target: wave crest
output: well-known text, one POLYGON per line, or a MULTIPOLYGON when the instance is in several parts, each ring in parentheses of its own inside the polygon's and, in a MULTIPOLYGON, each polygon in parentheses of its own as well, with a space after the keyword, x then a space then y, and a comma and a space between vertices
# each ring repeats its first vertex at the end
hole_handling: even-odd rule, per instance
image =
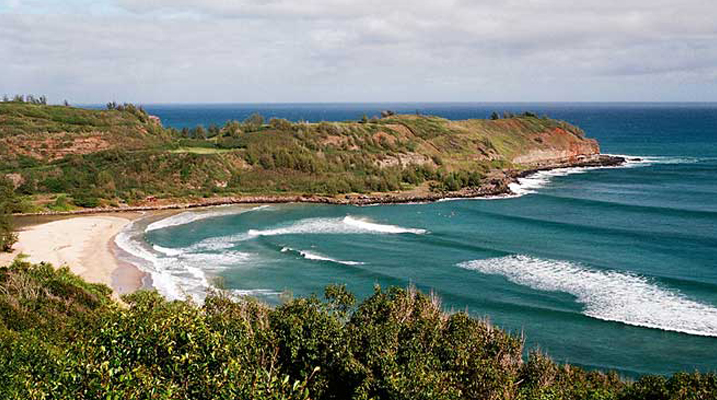
POLYGON ((680 332, 695 335, 717 337, 717 307, 700 303, 690 299, 676 291, 661 287, 646 277, 618 271, 603 271, 588 268, 580 264, 563 261, 547 260, 521 255, 513 255, 504 257, 478 260, 459 263, 459 267, 488 274, 502 275, 512 282, 539 290, 564 292, 576 296, 578 302, 584 305, 584 314, 593 318, 624 323, 630 325, 680 332))
POLYGON ((315 218, 303 219, 282 227, 261 230, 251 229, 244 233, 236 235, 206 239, 189 248, 193 251, 205 249, 214 250, 226 249, 234 247, 236 243, 262 236, 275 236, 297 234, 413 234, 420 235, 428 233, 426 229, 414 228, 407 228, 395 225, 381 224, 358 218, 347 216, 343 218, 315 218))
POLYGON ((247 212, 267 209, 270 206, 264 205, 248 209, 244 208, 239 208, 227 206, 220 206, 218 210, 196 212, 198 211, 187 211, 167 217, 149 224, 144 231, 148 232, 161 229, 189 224, 201 220, 218 217, 239 214, 247 212))
POLYGON ((298 250, 291 248, 287 247, 283 247, 281 250, 282 253, 293 253, 298 255, 308 260, 323 261, 346 265, 356 266, 357 265, 363 265, 363 262, 351 261, 346 261, 334 259, 323 255, 318 253, 313 252, 306 250, 298 250))

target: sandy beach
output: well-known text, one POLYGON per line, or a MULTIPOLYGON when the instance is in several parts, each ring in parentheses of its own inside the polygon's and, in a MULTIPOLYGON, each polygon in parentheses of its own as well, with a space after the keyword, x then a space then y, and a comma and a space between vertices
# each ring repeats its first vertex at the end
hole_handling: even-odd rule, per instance
POLYGON ((124 214, 120 215, 103 215, 81 216, 27 226, 18 232, 19 239, 12 253, 0 253, 0 265, 10 264, 18 254, 25 254, 30 262, 48 262, 57 267, 67 265, 75 273, 90 282, 105 284, 113 288, 116 296, 134 291, 142 286, 142 280, 145 274, 132 265, 119 261, 115 254, 114 236, 140 214, 124 214))

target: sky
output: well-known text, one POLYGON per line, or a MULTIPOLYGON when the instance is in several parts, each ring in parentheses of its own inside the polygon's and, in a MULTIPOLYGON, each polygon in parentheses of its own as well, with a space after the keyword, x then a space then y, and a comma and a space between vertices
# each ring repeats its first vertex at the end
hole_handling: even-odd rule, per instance
POLYGON ((0 0, 0 94, 30 93, 47 95, 51 102, 102 103, 109 101, 145 103, 262 102, 413 102, 584 101, 717 101, 717 1, 705 0, 323 0, 0 0))

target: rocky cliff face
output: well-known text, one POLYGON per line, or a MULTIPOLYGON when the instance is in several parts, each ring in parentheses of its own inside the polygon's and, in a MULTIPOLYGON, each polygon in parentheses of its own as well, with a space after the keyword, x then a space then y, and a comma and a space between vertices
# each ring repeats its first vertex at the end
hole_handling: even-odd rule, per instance
POLYGON ((513 163, 531 167, 553 164, 559 164, 573 162, 579 162, 596 156, 600 154, 600 149, 598 143, 593 139, 588 139, 582 136, 561 128, 556 128, 551 131, 540 133, 532 137, 533 145, 530 149, 525 149, 512 159, 513 163))

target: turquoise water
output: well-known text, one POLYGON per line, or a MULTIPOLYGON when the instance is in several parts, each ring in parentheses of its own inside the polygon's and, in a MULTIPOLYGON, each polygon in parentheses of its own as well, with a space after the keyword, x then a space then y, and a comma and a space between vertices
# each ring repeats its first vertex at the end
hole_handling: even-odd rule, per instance
MULTIPOLYGON (((214 276, 222 276, 228 288, 275 303, 283 290, 300 296, 320 292, 327 283, 344 283, 361 297, 371 294, 374 284, 405 286, 411 284, 440 295, 447 309, 465 309, 515 333, 524 332, 528 349, 538 346, 554 358, 590 368, 615 369, 627 375, 650 373, 668 374, 680 370, 717 370, 717 105, 592 104, 464 105, 422 105, 423 109, 451 118, 482 117, 493 109, 532 110, 574 122, 600 141, 604 152, 642 156, 644 160, 619 168, 559 170, 525 179, 515 189, 520 196, 502 199, 446 201, 436 203, 364 207, 293 204, 258 207, 223 207, 183 213, 156 221, 140 221, 118 238, 118 244, 131 254, 131 259, 151 271, 156 287, 171 298, 188 294, 200 298, 214 276)), ((324 104, 302 110, 309 116, 324 115, 324 119, 346 119, 359 105, 348 105, 327 111, 324 104)), ((228 104, 215 114, 204 110, 204 124, 222 121, 228 104)), ((263 105, 278 115, 292 107, 263 105)), ((166 120, 159 109, 146 108, 166 120)))

